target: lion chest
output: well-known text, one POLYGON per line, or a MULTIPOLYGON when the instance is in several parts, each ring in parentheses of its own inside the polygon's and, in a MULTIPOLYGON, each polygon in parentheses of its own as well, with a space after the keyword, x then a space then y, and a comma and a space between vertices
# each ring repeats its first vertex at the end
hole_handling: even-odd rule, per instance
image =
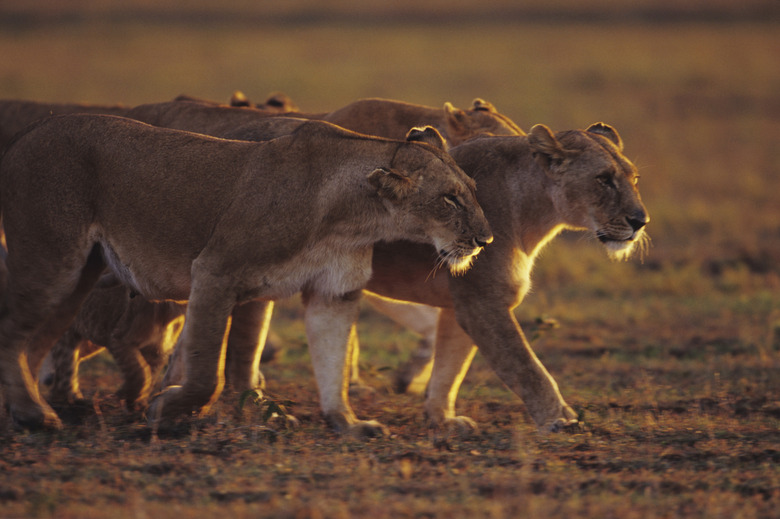
POLYGON ((327 297, 334 297, 363 288, 371 277, 371 262, 372 248, 347 249, 316 245, 308 248, 283 263, 256 269, 248 281, 248 288, 239 298, 243 300, 258 299, 277 299, 289 297, 301 291, 314 292, 327 297))

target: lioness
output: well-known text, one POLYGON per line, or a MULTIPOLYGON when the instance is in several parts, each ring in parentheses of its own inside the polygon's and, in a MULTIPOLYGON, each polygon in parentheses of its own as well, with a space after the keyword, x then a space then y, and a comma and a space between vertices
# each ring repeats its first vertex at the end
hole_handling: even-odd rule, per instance
POLYGON ((207 409, 223 386, 220 364, 227 335, 227 320, 235 306, 253 300, 271 300, 303 291, 306 307, 306 325, 324 416, 336 429, 365 435, 384 432, 382 424, 357 419, 346 401, 344 372, 348 338, 354 322, 360 292, 370 276, 371 248, 379 240, 410 239, 432 243, 452 272, 461 272, 493 237, 474 195, 474 185, 443 149, 443 138, 432 128, 411 132, 408 142, 368 137, 323 122, 311 121, 287 136, 261 143, 222 140, 108 116, 68 115, 47 119, 17 139, 0 162, 0 199, 8 246, 9 293, 0 318, 0 373, 11 418, 26 427, 58 427, 58 417, 40 397, 33 376, 46 352, 68 326, 106 265, 122 282, 149 300, 188 301, 185 324, 179 341, 186 355, 186 378, 182 386, 169 387, 152 402, 148 416, 155 422, 207 409))
MULTIPOLYGON (((153 315, 168 316, 137 298, 128 306, 129 291, 124 293, 119 289, 111 289, 106 295, 100 290, 93 291, 83 308, 86 315, 75 320, 74 327, 51 352, 57 360, 50 399, 62 403, 80 398, 77 378, 79 353, 74 351, 74 335, 95 341, 118 355, 117 361, 125 378, 123 389, 130 407, 135 403, 133 396, 148 393, 150 369, 132 346, 139 335, 144 335, 145 353, 149 353, 154 345, 163 345, 167 322, 152 322, 147 318, 153 315), (120 326, 109 338, 104 330, 117 320, 112 316, 126 310, 130 312, 122 320, 134 322, 132 336, 125 337, 120 326), (96 307, 110 309, 103 313, 92 310, 93 300, 99 301, 96 307), (142 322, 149 326, 145 333, 138 327, 142 322), (133 321, 132 312, 140 312, 140 316, 133 321), (101 315, 106 315, 106 322, 101 321, 101 315), (130 352, 118 352, 130 348, 130 352)), ((481 133, 522 134, 522 130, 507 117, 497 112, 492 104, 476 98, 470 110, 455 109, 449 102, 441 109, 390 100, 368 99, 355 102, 331 113, 307 116, 330 118, 348 128, 374 128, 370 133, 389 138, 403 138, 412 125, 433 124, 445 130, 445 136, 452 144, 481 133), (375 127, 367 120, 376 121, 378 112, 383 114, 381 125, 375 127)), ((276 97, 269 98, 263 111, 233 109, 215 102, 180 95, 172 102, 142 105, 125 112, 128 116, 154 125, 194 131, 219 137, 246 140, 266 140, 294 131, 302 121, 298 119, 288 121, 268 120, 276 97)), ((261 326, 272 307, 271 303, 250 303, 235 308, 229 343, 244 341, 262 344, 267 329, 261 326)), ((248 358, 240 355, 247 347, 231 347, 227 355, 227 379, 241 389, 262 386, 262 375, 252 364, 256 359, 254 354, 248 358)), ((424 333, 435 324, 438 310, 419 306, 412 313, 408 307, 368 296, 370 302, 395 319, 424 333)), ((100 111, 97 105, 61 105, 10 101, 6 104, 15 106, 14 113, 26 123, 46 110, 64 112, 70 107, 75 110, 100 111), (36 108, 29 113, 22 110, 26 106, 36 108)), ((354 355, 351 384, 358 385, 357 355, 354 355)), ((236 105, 242 105, 237 92, 230 103, 236 105)), ((281 111, 290 108, 289 103, 275 108, 281 111)), ((138 403, 143 404, 145 398, 139 398, 138 403)), ((167 353, 160 349, 158 356, 167 353)), ((290 101, 282 93, 282 100, 290 101)))
POLYGON ((527 137, 488 137, 475 139, 451 149, 451 155, 467 174, 478 181, 477 195, 496 238, 464 276, 429 275, 436 260, 434 252, 426 245, 403 242, 377 244, 373 253, 373 275, 366 289, 386 297, 441 307, 434 362, 425 405, 426 414, 434 426, 453 425, 464 431, 474 430, 473 420, 454 414, 457 392, 477 347, 502 381, 525 402, 528 412, 541 430, 553 430, 576 421, 576 415, 564 401, 553 378, 535 356, 512 313, 530 288, 530 273, 539 250, 563 229, 591 230, 614 258, 625 258, 647 242, 644 226, 650 221, 636 186, 639 177, 635 167, 623 154, 623 142, 614 128, 599 122, 585 129, 554 133, 541 124, 533 127, 527 137))

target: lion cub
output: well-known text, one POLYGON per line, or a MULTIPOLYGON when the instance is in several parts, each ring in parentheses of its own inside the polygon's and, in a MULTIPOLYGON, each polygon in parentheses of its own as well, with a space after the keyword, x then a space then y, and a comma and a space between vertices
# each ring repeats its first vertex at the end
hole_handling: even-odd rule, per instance
POLYGON ((270 301, 303 291, 310 350, 324 415, 339 430, 365 435, 384 432, 382 424, 357 420, 346 399, 344 368, 348 339, 357 314, 359 295, 371 275, 372 246, 378 241, 404 239, 432 244, 453 273, 466 270, 477 253, 493 238, 476 196, 474 184, 445 152, 442 138, 434 129, 415 130, 405 142, 363 136, 323 122, 311 121, 287 136, 261 143, 231 141, 156 127, 114 116, 67 115, 47 119, 17 139, 0 162, 0 197, 8 247, 8 291, 6 311, 0 318, 0 374, 10 415, 18 425, 32 427, 60 426, 58 417, 40 397, 34 377, 44 356, 70 323, 106 266, 127 286, 149 300, 187 301, 186 319, 179 341, 187 365, 184 385, 168 387, 151 404, 148 415, 155 424, 207 409, 223 388, 221 365, 231 312, 247 301, 270 301))

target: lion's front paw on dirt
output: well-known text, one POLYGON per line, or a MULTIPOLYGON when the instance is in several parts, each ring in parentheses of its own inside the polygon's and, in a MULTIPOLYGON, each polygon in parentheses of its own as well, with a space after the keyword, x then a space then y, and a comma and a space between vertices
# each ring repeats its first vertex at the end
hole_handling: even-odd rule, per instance
POLYGON ((348 435, 358 439, 368 439, 378 437, 388 437, 390 434, 389 429, 384 425, 379 422, 372 420, 368 421, 360 421, 349 425, 346 431, 348 435))
POLYGON ((473 436, 478 432, 479 428, 476 422, 470 418, 465 416, 456 416, 456 417, 444 419, 441 423, 436 426, 437 429, 447 434, 447 435, 454 434, 460 438, 465 439, 473 436))
POLYGON ((292 415, 287 413, 283 414, 274 413, 267 421, 268 425, 270 425, 284 429, 289 430, 298 430, 300 427, 300 421, 296 417, 292 415))
POLYGON ((561 418, 556 420, 549 425, 547 429, 549 433, 570 433, 568 434, 584 432, 585 428, 584 423, 577 420, 577 418, 561 418))

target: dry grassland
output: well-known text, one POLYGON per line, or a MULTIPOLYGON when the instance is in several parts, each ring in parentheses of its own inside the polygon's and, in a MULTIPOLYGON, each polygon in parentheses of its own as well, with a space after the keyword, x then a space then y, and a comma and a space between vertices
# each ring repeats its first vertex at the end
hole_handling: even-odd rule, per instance
POLYGON ((332 434, 319 414, 298 301, 279 304, 273 327, 284 347, 281 357, 264 368, 272 398, 301 420, 301 429, 290 431, 263 420, 264 408, 252 407, 236 418, 237 396, 226 394, 215 414, 168 437, 154 437, 138 417, 127 416, 113 396, 119 377, 106 356, 85 367, 83 384, 95 403, 82 422, 53 435, 12 431, 0 414, 0 517, 115 518, 188 517, 404 517, 771 518, 780 506, 780 140, 780 22, 773 2, 710 2, 708 10, 663 11, 679 2, 640 2, 635 10, 607 0, 592 3, 593 16, 574 19, 559 13, 569 4, 560 0, 535 16, 513 8, 514 2, 479 3, 507 16, 481 16, 455 1, 442 16, 415 17, 415 2, 402 2, 392 19, 371 1, 354 13, 342 2, 312 12, 302 0, 264 15, 254 2, 229 4, 230 15, 209 20, 217 4, 196 1, 199 16, 185 17, 176 3, 129 3, 139 9, 115 17, 102 1, 84 1, 60 13, 44 1, 0 9, 0 97, 133 104, 169 99, 180 93, 225 100, 236 88, 259 100, 274 90, 286 91, 304 111, 330 110, 363 96, 389 97, 438 106, 448 100, 462 107, 478 96, 487 99, 525 128, 541 122, 555 129, 582 128, 598 120, 617 126, 642 176, 640 187, 651 216, 652 247, 644 260, 611 264, 594 238, 567 233, 546 249, 534 273, 535 290, 517 311, 536 350, 586 424, 580 433, 539 436, 525 414, 522 402, 503 387, 478 356, 461 390, 458 410, 480 423, 480 433, 466 440, 434 434, 424 426, 420 396, 391 394, 393 369, 407 357, 417 338, 366 308, 360 320, 364 375, 377 394, 352 400, 358 414, 385 422, 394 433, 391 438, 358 443, 332 434), (555 319, 555 329, 538 324, 539 318, 555 319), (300 16, 324 11, 333 16, 300 16))

